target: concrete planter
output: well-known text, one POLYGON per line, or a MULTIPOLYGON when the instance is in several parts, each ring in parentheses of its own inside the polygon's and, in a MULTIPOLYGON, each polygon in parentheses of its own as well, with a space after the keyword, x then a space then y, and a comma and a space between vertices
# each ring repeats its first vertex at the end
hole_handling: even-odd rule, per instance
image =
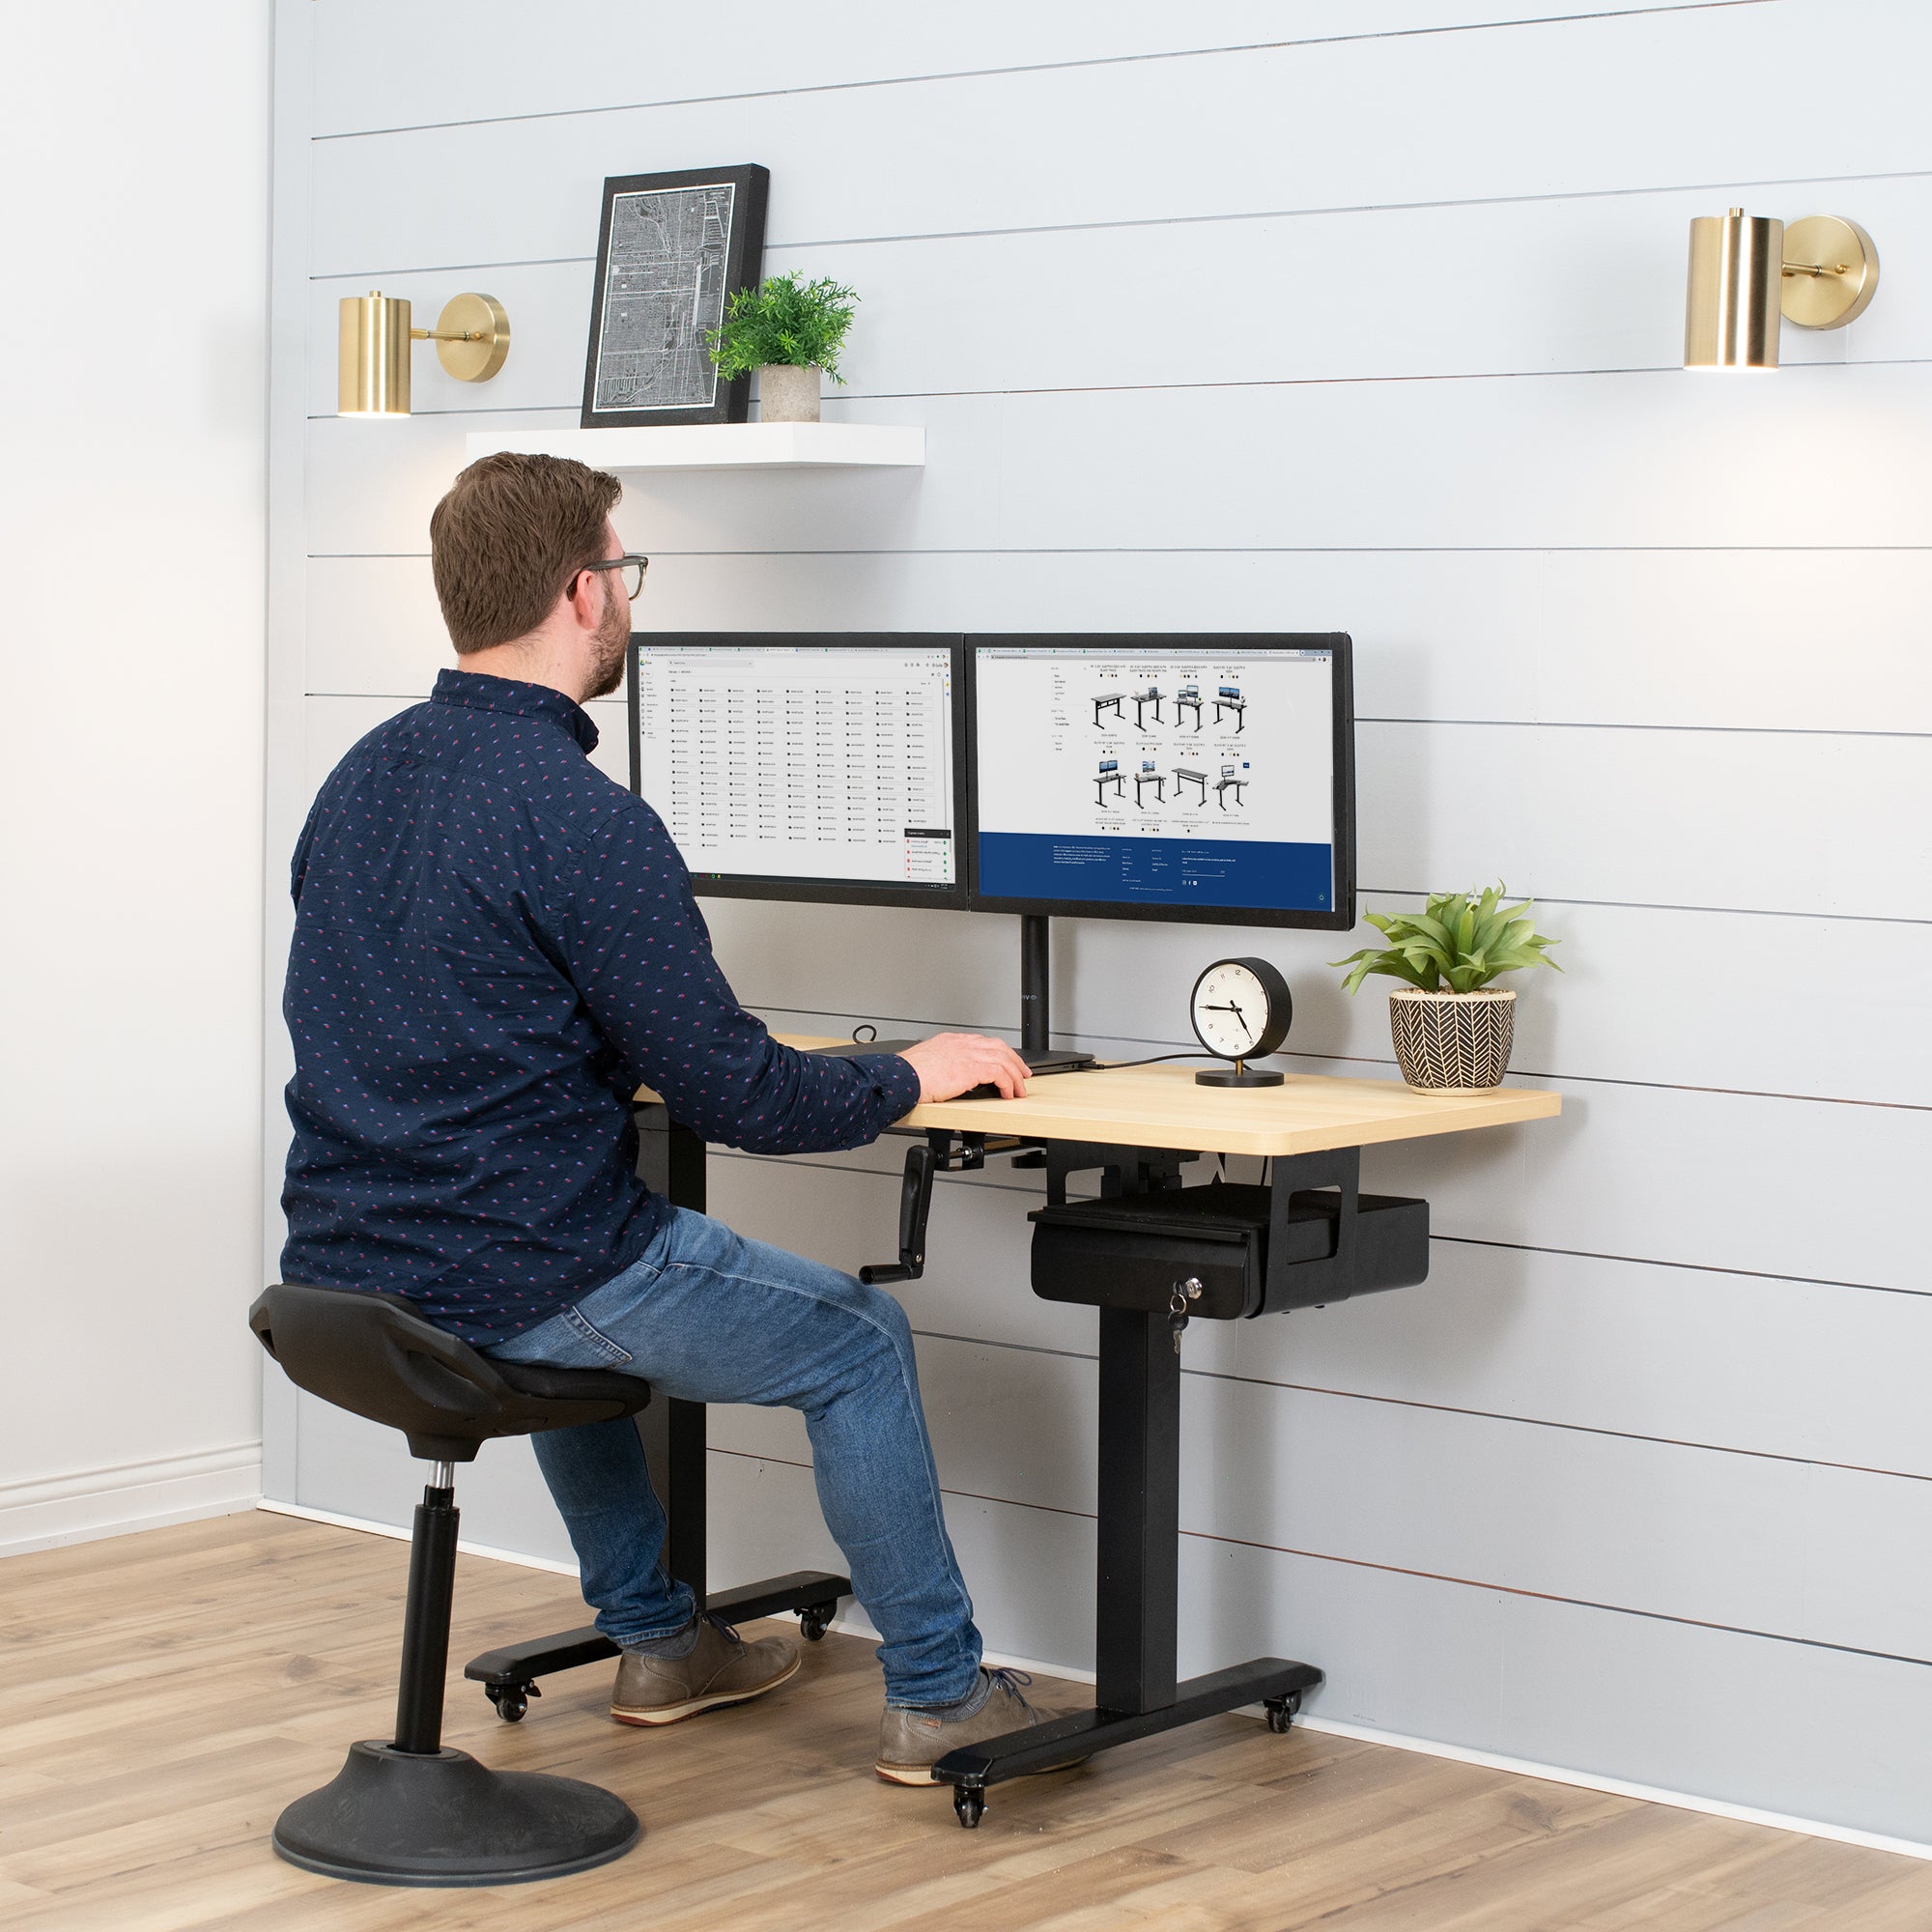
POLYGON ((1395 1052, 1405 1082, 1416 1090, 1465 1094, 1490 1092, 1498 1086, 1507 1070, 1513 1042, 1515 991, 1488 988, 1463 994, 1398 986, 1390 991, 1390 1018, 1395 1052))
POLYGON ((760 421, 768 422, 816 422, 820 420, 821 372, 816 366, 772 364, 759 366, 760 421))

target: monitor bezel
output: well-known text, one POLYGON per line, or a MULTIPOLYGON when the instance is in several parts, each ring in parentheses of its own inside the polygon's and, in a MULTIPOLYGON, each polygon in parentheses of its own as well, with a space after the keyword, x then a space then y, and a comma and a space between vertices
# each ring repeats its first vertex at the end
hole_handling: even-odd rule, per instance
POLYGON ((963 712, 967 725, 970 845, 967 875, 972 910, 1062 917, 1140 920, 1169 923, 1346 931, 1356 924, 1354 744, 1351 639, 1348 633, 1290 634, 1278 633, 1181 632, 1174 633, 1052 633, 967 634, 963 712), (1210 655, 1215 648, 1294 650, 1326 649, 1332 652, 1334 879, 1332 911, 1175 905, 988 895, 980 891, 978 778, 978 649, 1016 647, 1146 649, 1151 655, 1198 650, 1210 655))
POLYGON ((689 869, 693 889, 699 896, 956 910, 973 910, 968 881, 977 846, 976 827, 969 813, 972 793, 967 763, 966 639, 958 632, 787 632, 722 631, 632 632, 626 663, 628 764, 631 791, 641 799, 640 701, 639 672, 641 651, 655 646, 740 646, 859 649, 911 649, 944 647, 951 653, 952 669, 952 719, 954 882, 944 887, 835 879, 802 879, 781 875, 706 873, 689 869))

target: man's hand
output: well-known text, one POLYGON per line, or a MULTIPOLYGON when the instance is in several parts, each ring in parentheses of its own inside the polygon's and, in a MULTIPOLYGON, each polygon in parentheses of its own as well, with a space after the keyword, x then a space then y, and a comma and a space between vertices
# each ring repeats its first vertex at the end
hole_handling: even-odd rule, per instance
POLYGON ((941 1034, 903 1050, 901 1057, 916 1069, 921 1083, 921 1101, 950 1099, 986 1083, 996 1087, 1003 1098, 1024 1095, 1029 1072, 1025 1063, 1012 1048, 999 1039, 969 1034, 941 1034))

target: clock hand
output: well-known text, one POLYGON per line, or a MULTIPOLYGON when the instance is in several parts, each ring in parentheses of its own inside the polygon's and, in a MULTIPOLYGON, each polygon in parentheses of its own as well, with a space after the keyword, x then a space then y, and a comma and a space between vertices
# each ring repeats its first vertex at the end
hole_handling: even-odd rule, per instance
POLYGON ((1224 1010, 1232 1012, 1240 1020, 1245 1034, 1252 1039, 1255 1036, 1238 1005, 1232 1003, 1203 1003, 1203 1010, 1224 1010))

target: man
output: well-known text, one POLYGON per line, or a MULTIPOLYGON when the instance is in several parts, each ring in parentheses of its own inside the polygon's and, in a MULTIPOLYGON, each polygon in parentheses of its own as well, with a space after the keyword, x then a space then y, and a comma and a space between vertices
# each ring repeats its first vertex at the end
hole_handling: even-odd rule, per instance
MULTIPOLYGON (((656 813, 587 762, 598 733, 581 704, 618 688, 644 559, 627 557, 610 521, 617 481, 569 460, 500 454, 466 469, 431 518, 433 578, 461 668, 441 671, 434 696, 363 738, 324 783, 293 858, 297 922, 284 1007, 296 1051, 283 1276, 295 1282, 402 1293, 430 1320, 498 1357, 635 1372, 669 1398, 791 1406, 807 1415, 821 1508, 881 1642, 887 1699, 876 1770, 892 1781, 925 1784, 946 1750, 1035 1720, 1009 1674, 983 1670, 969 1600, 946 1532, 904 1313, 888 1295, 653 1196, 637 1178, 631 1094, 647 1084, 705 1138, 770 1154, 867 1144, 917 1103, 991 1083, 1005 1095, 1024 1091, 1025 1064, 1002 1041, 943 1034, 897 1054, 821 1059, 783 1048, 737 1002, 717 965, 680 857, 656 813)), ((746 1643, 662 1570, 665 1522, 631 1422, 541 1434, 535 1453, 571 1535, 599 1628, 622 1649, 611 1708, 619 1721, 655 1725, 773 1690, 799 1668, 797 1646, 778 1636, 746 1643)))

